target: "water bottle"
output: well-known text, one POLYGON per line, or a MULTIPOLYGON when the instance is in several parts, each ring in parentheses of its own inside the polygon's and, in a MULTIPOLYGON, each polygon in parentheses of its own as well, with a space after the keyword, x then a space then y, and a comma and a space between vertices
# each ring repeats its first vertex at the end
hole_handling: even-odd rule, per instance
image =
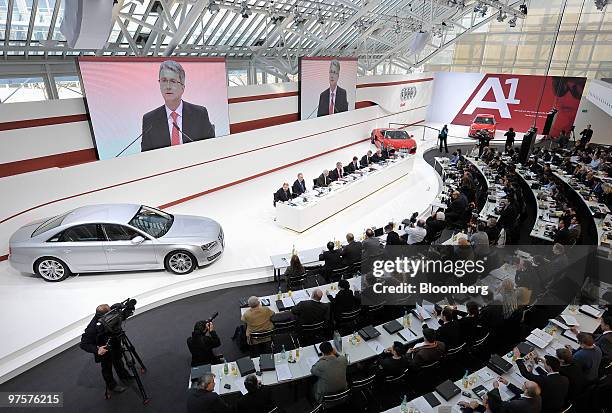
POLYGON ((400 406, 400 412, 403 413, 407 413, 408 411, 408 403, 406 395, 403 395, 402 400, 400 406))
POLYGON ((403 317, 403 323, 404 327, 408 327, 410 324, 410 318, 407 310, 405 310, 403 317))
POLYGON ((338 331, 336 330, 333 335, 334 346, 339 353, 342 353, 342 338, 338 331))
POLYGON ((462 379, 462 382, 465 390, 466 389, 469 387, 469 382, 468 377, 469 373, 468 370, 465 370, 465 373, 462 379))
POLYGON ((281 359, 285 360, 287 358, 286 349, 285 351, 285 347, 283 344, 281 352, 281 359))
POLYGON ((227 361, 224 363, 223 370, 224 375, 228 375, 229 373, 229 366, 227 362, 227 361))
POLYGON ((277 300, 281 300, 282 296, 282 291, 280 287, 279 287, 277 295, 277 300))

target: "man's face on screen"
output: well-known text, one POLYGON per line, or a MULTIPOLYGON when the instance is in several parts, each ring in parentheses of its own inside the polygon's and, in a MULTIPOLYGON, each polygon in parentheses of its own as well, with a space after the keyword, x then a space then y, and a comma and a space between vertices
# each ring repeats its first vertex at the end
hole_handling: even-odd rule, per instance
POLYGON ((181 99, 184 91, 184 86, 181 82, 178 73, 169 70, 163 69, 160 73, 159 83, 162 96, 167 105, 170 104, 174 104, 178 103, 181 99))
POLYGON ((339 77, 339 71, 336 66, 332 65, 330 65, 329 74, 330 90, 334 90, 336 88, 339 77))

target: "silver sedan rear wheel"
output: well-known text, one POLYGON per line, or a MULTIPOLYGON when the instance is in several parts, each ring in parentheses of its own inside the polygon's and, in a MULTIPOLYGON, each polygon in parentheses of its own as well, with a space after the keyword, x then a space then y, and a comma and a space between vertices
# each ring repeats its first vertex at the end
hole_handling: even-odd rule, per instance
POLYGON ((62 281, 70 275, 70 271, 65 263, 60 260, 56 258, 50 257, 45 257, 38 260, 35 266, 35 270, 38 275, 46 281, 51 282, 57 282, 62 281))
POLYGON ((196 268, 197 262, 194 256, 188 252, 184 251, 176 251, 171 253, 166 257, 165 262, 165 266, 167 270, 176 274, 186 274, 191 272, 196 268))

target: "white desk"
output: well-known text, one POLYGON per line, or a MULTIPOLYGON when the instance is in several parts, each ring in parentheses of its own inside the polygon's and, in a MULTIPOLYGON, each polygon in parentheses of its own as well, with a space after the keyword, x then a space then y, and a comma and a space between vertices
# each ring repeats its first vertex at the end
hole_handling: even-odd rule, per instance
POLYGON ((349 176, 342 182, 332 182, 330 186, 331 190, 317 197, 318 190, 308 191, 306 195, 307 201, 303 203, 303 195, 289 202, 276 202, 276 223, 284 227, 299 232, 303 232, 317 224, 408 174, 412 170, 414 162, 414 154, 406 156, 391 160, 385 165, 373 165, 374 170, 364 173, 357 178, 353 180, 353 175, 349 176))

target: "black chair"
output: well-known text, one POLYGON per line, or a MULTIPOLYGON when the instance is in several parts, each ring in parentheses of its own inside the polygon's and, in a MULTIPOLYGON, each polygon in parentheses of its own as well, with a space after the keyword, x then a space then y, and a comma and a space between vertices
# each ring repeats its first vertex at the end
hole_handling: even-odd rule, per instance
POLYGON ((350 386, 351 391, 354 395, 358 392, 361 395, 363 403, 360 405, 366 405, 370 403, 374 399, 375 399, 373 391, 376 378, 376 374, 373 374, 364 378, 351 381, 350 386))
POLYGON ((302 324, 300 327, 300 341, 304 347, 305 346, 317 343, 323 341, 325 337, 326 322, 324 320, 319 322, 311 324, 302 324))
POLYGON ((347 278, 352 278, 361 272, 362 261, 358 261, 353 263, 349 265, 349 270, 345 276, 347 278))
POLYGON ((336 282, 343 278, 348 271, 349 270, 349 266, 344 266, 332 270, 331 275, 330 281, 332 282, 336 282))
POLYGON ((273 194, 273 205, 275 208, 276 203, 278 200, 276 192, 274 193, 273 194))
POLYGON ((329 409, 335 407, 341 406, 346 404, 350 397, 350 392, 351 392, 350 388, 346 388, 348 389, 336 393, 330 394, 323 396, 322 405, 324 411, 329 409))
POLYGON ((350 333, 356 331, 361 310, 358 306, 356 309, 351 311, 345 312, 341 312, 336 318, 336 327, 340 333, 340 334, 345 335, 350 333))
POLYGON ((319 404, 316 406, 309 412, 307 413, 320 413, 322 411, 323 405, 321 404, 319 404))
POLYGON ((276 406, 269 411, 266 413, 277 413, 279 412, 279 408, 276 406))
POLYGON ((317 179, 315 179, 317 178, 313 179, 313 189, 318 187, 317 183, 317 179))
POLYGON ((424 240, 428 245, 431 244, 433 244, 439 240, 443 233, 444 229, 443 229, 439 231, 431 234, 428 232, 424 240))
POLYGON ((381 324, 376 321, 382 320, 382 316, 384 311, 385 302, 376 305, 366 306, 362 306, 364 313, 365 322, 372 324, 381 324))
POLYGON ((436 361, 427 365, 421 366, 415 373, 411 372, 407 377, 411 387, 415 393, 415 396, 429 392, 440 382, 440 361, 436 361))
POLYGON ((297 320, 296 319, 292 319, 290 320, 274 322, 273 320, 274 328, 274 333, 272 334, 286 333, 290 333, 294 331, 297 324, 297 320))
POLYGON ((489 358, 488 349, 489 339, 491 335, 491 331, 486 331, 485 335, 477 338, 468 346, 467 351, 470 357, 478 364, 486 362, 489 358))
POLYGON ((261 354, 269 352, 270 350, 272 340, 272 336, 274 332, 274 329, 260 332, 251 332, 250 337, 251 342, 255 341, 259 341, 259 343, 249 345, 249 352, 251 357, 257 357, 261 354))
POLYGON ((294 291, 304 289, 306 281, 307 275, 306 270, 304 273, 295 275, 288 275, 286 278, 286 287, 287 291, 291 290, 294 291))
POLYGON ((317 287, 318 285, 319 287, 319 279, 320 271, 322 267, 322 265, 312 265, 314 266, 310 266, 304 267, 305 271, 306 271, 305 276, 305 281, 308 285, 308 281, 312 279, 314 282, 313 287, 315 283, 317 287))
POLYGON ((461 378, 462 374, 465 370, 462 358, 464 352, 467 346, 465 342, 463 344, 448 349, 444 358, 443 357, 441 368, 443 377, 447 377, 453 381, 457 380, 461 378))
POLYGON ((399 400, 407 393, 407 389, 405 383, 406 372, 396 376, 387 376, 383 378, 382 383, 380 383, 380 391, 383 397, 379 397, 380 405, 380 411, 385 411, 397 405, 397 400, 399 400))
POLYGON ((570 403, 568 407, 567 407, 563 410, 559 413, 567 413, 571 412, 573 408, 573 404, 570 403))

